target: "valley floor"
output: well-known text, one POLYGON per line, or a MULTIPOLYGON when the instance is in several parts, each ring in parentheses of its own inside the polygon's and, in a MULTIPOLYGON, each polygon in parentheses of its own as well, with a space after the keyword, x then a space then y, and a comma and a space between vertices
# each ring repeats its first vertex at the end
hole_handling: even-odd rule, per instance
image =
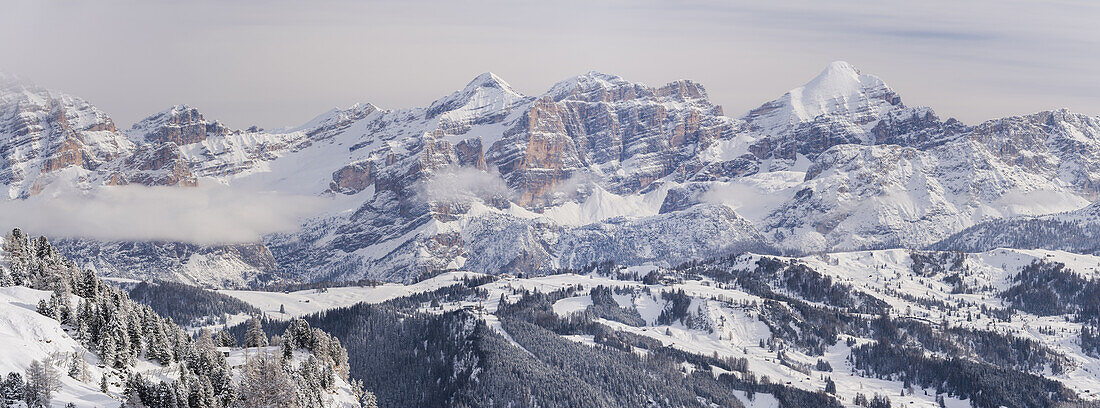
MULTIPOLYGON (((595 320, 611 329, 649 338, 670 347, 701 356, 748 359, 748 371, 777 383, 813 392, 824 390, 827 377, 837 385, 835 395, 843 404, 851 404, 858 394, 888 396, 897 407, 938 407, 936 390, 914 386, 908 391, 901 379, 871 375, 852 366, 853 347, 873 343, 875 339, 842 333, 837 342, 818 354, 796 347, 782 347, 778 358, 774 340, 779 335, 763 320, 761 305, 769 300, 732 283, 725 283, 703 276, 682 276, 673 271, 647 266, 617 268, 613 277, 594 272, 523 278, 506 276, 480 286, 482 296, 420 307, 421 312, 438 313, 466 308, 520 348, 501 324, 497 315, 499 302, 516 303, 526 291, 551 292, 572 289, 576 294, 553 302, 553 312, 563 318, 592 309, 594 299, 587 291, 598 286, 612 288, 614 302, 623 310, 636 314, 644 324, 637 324, 601 317, 595 320), (687 310, 696 323, 660 318, 672 306, 666 294, 681 292, 691 299, 687 310), (662 281, 646 283, 633 279, 651 272, 662 273, 662 281)), ((939 328, 962 328, 1025 339, 1049 348, 1066 359, 1065 369, 1057 374, 1048 366, 1034 368, 1034 373, 1060 382, 1083 400, 1095 400, 1100 389, 1100 360, 1084 351, 1077 337, 1083 326, 1064 315, 1040 316, 1009 308, 1001 294, 1012 286, 1017 272, 1035 262, 1060 262, 1086 279, 1100 278, 1100 257, 1056 251, 1000 249, 976 254, 955 254, 934 272, 919 271, 911 250, 858 251, 796 258, 744 255, 729 261, 729 269, 753 269, 763 257, 806 266, 837 283, 887 304, 893 319, 920 321, 939 328), (1011 310, 1011 317, 992 315, 989 310, 1011 310)), ((480 276, 469 272, 451 272, 411 285, 386 284, 375 287, 346 287, 285 293, 242 291, 221 291, 260 308, 268 317, 282 319, 365 302, 377 303, 417 293, 425 293, 480 276)), ((773 396, 758 393, 752 401, 741 391, 737 392, 747 407, 768 407, 777 405, 773 396)), ((597 345, 591 335, 564 335, 566 339, 591 346, 597 345)), ((968 407, 970 402, 940 394, 948 407, 968 407)), ((777 287, 776 291, 799 299, 800 294, 777 287)), ((811 304, 831 309, 827 302, 805 300, 811 304)), ((729 371, 710 366, 715 376, 729 371)), ((939 355, 945 358, 977 358, 973 356, 939 355)), ((684 372, 701 369, 687 364, 684 372)))

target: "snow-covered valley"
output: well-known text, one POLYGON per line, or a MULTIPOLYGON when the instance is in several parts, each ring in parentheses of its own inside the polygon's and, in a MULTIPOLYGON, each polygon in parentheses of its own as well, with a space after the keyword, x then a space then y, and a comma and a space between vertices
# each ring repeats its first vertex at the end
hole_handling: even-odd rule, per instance
MULTIPOLYGON (((1016 277, 1027 266, 1039 263, 1061 263, 1085 280, 1100 278, 1100 257, 1058 251, 999 249, 975 254, 894 250, 843 252, 793 258, 746 254, 721 261, 702 262, 698 267, 669 269, 652 266, 618 267, 614 269, 523 278, 506 276, 478 286, 479 295, 436 305, 424 299, 417 308, 422 313, 435 314, 465 310, 510 340, 511 336, 500 323, 500 302, 517 303, 528 293, 576 293, 553 302, 551 310, 561 318, 592 313, 594 287, 610 288, 614 305, 639 316, 639 324, 596 315, 593 321, 615 332, 629 333, 690 354, 726 359, 745 358, 748 371, 758 378, 766 376, 769 381, 816 393, 826 388, 826 378, 835 384, 837 400, 848 405, 860 395, 887 395, 895 405, 937 407, 939 397, 949 406, 972 406, 965 397, 931 387, 911 386, 909 390, 899 376, 884 378, 853 366, 852 348, 878 341, 868 334, 839 332, 835 343, 816 350, 803 348, 770 325, 764 305, 776 299, 734 282, 717 280, 701 271, 716 267, 736 272, 757 269, 763 259, 808 267, 836 285, 843 285, 883 303, 890 319, 923 324, 937 332, 971 330, 1020 341, 1050 350, 1055 366, 1041 364, 1024 370, 1062 383, 1077 397, 1090 402, 1100 388, 1100 359, 1081 345, 1082 324, 1068 315, 1037 315, 1014 308, 1004 294, 1017 284, 1016 277), (667 294, 682 293, 690 300, 684 317, 671 319, 661 315, 674 308, 667 294), (643 282, 650 272, 661 278, 651 283, 643 282)), ((421 294, 479 276, 468 272, 443 274, 413 285, 386 284, 380 287, 346 287, 283 293, 239 291, 224 292, 253 304, 275 319, 349 306, 357 302, 381 303, 401 295, 421 294), (276 312, 282 304, 286 306, 286 315, 276 312)), ((779 273, 770 279, 778 293, 829 310, 844 310, 828 300, 811 300, 803 293, 783 287, 779 273)), ((931 356, 982 360, 988 357, 973 344, 958 350, 969 354, 943 354, 927 344, 931 356)), ((777 406, 770 395, 757 393, 752 401, 742 398, 746 406, 777 406)), ((608 347, 587 335, 567 335, 562 338, 592 347, 608 347)), ((718 367, 686 364, 686 371, 709 370, 714 375, 731 372, 718 367)), ((645 348, 634 347, 635 352, 646 354, 645 348)), ((862 315, 871 321, 877 316, 862 315)))

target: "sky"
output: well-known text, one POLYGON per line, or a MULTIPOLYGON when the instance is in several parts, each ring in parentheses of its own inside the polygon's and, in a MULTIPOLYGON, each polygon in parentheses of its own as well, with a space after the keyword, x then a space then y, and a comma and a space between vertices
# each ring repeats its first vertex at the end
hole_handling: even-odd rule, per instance
POLYGON ((955 117, 970 124, 993 118, 1059 108, 1100 116, 1100 6, 1088 1, 953 0, 949 1, 624 1, 617 0, 555 1, 305 1, 120 1, 0 0, 0 70, 86 99, 107 112, 123 127, 174 104, 186 103, 231 126, 273 128, 299 125, 329 109, 366 101, 385 108, 423 106, 462 87, 481 72, 492 71, 526 94, 537 96, 562 79, 595 69, 654 86, 684 78, 701 82, 727 115, 737 116, 811 79, 831 61, 846 60, 864 72, 882 77, 910 105, 932 106, 942 117, 955 117))

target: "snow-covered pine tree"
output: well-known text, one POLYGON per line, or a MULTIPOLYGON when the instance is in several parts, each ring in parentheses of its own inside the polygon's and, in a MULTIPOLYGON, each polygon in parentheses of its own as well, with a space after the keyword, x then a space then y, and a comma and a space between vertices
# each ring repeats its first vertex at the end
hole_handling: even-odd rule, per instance
POLYGON ((226 330, 222 330, 217 333, 217 337, 215 343, 217 346, 224 347, 236 347, 236 341, 234 337, 226 330))
POLYGON ((297 385, 287 374, 278 360, 273 356, 267 353, 259 353, 248 358, 242 369, 237 401, 240 406, 251 407, 280 407, 293 408, 298 407, 298 392, 297 385))
POLYGON ((21 374, 16 372, 9 373, 0 386, 0 397, 6 405, 11 405, 19 401, 23 401, 24 397, 25 383, 21 374))
POLYGON ((266 335, 263 331, 259 319, 253 317, 248 322, 248 326, 245 339, 245 347, 264 347, 268 346, 268 339, 266 335))
POLYGON ((60 389, 61 385, 59 375, 55 369, 49 364, 45 364, 37 360, 33 360, 27 371, 27 381, 24 393, 24 400, 29 407, 49 407, 54 393, 60 389))

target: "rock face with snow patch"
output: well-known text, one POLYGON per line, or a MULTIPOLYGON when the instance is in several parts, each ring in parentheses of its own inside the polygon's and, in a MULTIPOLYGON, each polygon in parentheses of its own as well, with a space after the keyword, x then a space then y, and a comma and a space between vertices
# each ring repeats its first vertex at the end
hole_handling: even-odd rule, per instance
POLYGON ((807 84, 789 91, 780 98, 767 103, 743 116, 750 130, 763 136, 749 148, 751 152, 760 159, 772 158, 794 160, 801 155, 812 159, 833 146, 847 144, 873 145, 878 144, 891 144, 920 147, 938 143, 965 130, 964 126, 952 119, 943 123, 930 108, 909 108, 902 103, 901 98, 878 77, 863 74, 846 62, 834 62, 807 84))
POLYGON ((939 117, 928 107, 909 107, 880 79, 837 61, 809 82, 737 118, 727 117, 699 84, 682 79, 656 88, 595 71, 562 81, 540 95, 523 95, 493 73, 480 74, 463 88, 424 107, 390 110, 367 104, 329 111, 296 128, 271 131, 234 129, 183 105, 152 115, 124 133, 116 129, 108 117, 82 101, 8 79, 3 90, 5 179, 11 198, 26 197, 57 181, 68 181, 88 189, 124 184, 186 187, 206 182, 331 198, 335 208, 303 222, 300 231, 268 235, 259 246, 191 248, 167 243, 76 243, 64 246, 80 259, 126 274, 149 266, 147 253, 173 258, 155 269, 165 276, 187 276, 196 265, 233 268, 221 282, 245 283, 269 277, 298 280, 373 278, 403 281, 455 267, 485 272, 538 272, 602 261, 671 263, 738 250, 768 248, 797 253, 869 248, 924 247, 976 224, 1007 217, 1040 215, 1078 209, 1097 197, 1100 175, 1100 119, 1059 110, 996 120, 972 126, 939 117), (106 249, 123 249, 118 257, 103 257, 106 249))
POLYGON ((22 198, 38 194, 58 177, 57 172, 71 168, 81 173, 89 173, 112 160, 129 155, 134 145, 117 129, 110 117, 82 99, 46 90, 16 78, 0 74, 0 135, 3 141, 0 151, 0 182, 6 185, 8 198, 22 198))

